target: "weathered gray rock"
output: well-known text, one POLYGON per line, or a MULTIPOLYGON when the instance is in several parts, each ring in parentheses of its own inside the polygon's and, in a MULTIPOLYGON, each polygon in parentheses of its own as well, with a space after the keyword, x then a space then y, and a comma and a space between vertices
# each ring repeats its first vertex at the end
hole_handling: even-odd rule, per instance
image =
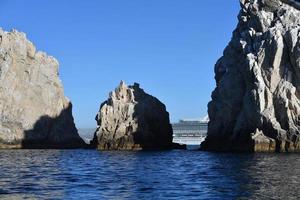
POLYGON ((299 135, 300 131, 300 12, 295 6, 295 1, 289 0, 280 1, 276 0, 241 0, 241 10, 238 17, 239 21, 238 25, 229 44, 226 48, 223 56, 217 63, 215 67, 215 77, 217 86, 212 95, 212 100, 208 106, 210 120, 207 140, 202 145, 202 149, 206 150, 229 151, 264 151, 268 152, 299 151, 300 147, 299 135))
POLYGON ((65 148, 80 147, 85 144, 78 134, 73 121, 71 103, 64 95, 62 84, 58 77, 58 63, 56 59, 42 52, 38 52, 30 41, 28 41, 25 34, 16 31, 6 32, 0 29, 0 148, 65 148))
POLYGON ((147 94, 136 83, 132 86, 126 86, 123 80, 115 91, 111 92, 109 96, 109 99, 102 104, 96 118, 98 126, 92 144, 100 150, 134 150, 157 149, 169 149, 173 147, 172 140, 172 128, 169 119, 169 115, 164 104, 154 97, 147 94))

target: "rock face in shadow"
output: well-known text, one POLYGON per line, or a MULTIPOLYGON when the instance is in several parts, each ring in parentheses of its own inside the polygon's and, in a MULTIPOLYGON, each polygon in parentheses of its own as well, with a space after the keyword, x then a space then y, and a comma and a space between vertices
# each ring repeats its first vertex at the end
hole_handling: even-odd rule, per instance
POLYGON ((203 150, 226 151, 271 152, 300 151, 300 142, 299 138, 300 130, 300 35, 300 11, 296 9, 294 1, 287 0, 283 1, 275 0, 241 0, 241 10, 238 16, 239 22, 230 42, 226 48, 223 57, 219 59, 215 67, 216 88, 212 94, 212 100, 208 106, 210 120, 207 140, 201 145, 203 150))
POLYGON ((100 150, 145 150, 170 149, 174 147, 172 141, 172 128, 169 119, 169 115, 164 104, 154 97, 144 92, 136 83, 132 86, 128 86, 122 81, 117 89, 110 93, 109 99, 102 104, 96 118, 98 127, 95 133, 92 145, 100 150))
POLYGON ((85 144, 79 136, 73 121, 71 103, 64 95, 62 84, 58 76, 58 63, 56 59, 42 52, 38 52, 30 41, 28 41, 25 34, 16 31, 6 32, 0 29, 0 148, 66 148, 81 147, 85 144))

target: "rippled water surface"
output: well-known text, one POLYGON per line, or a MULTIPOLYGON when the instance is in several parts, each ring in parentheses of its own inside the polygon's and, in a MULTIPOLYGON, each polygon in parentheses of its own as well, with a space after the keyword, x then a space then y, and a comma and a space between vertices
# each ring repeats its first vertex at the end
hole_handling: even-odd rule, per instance
POLYGON ((100 152, 93 150, 0 150, 0 199, 7 199, 116 199, 247 199, 300 199, 300 154, 220 154, 192 151, 183 151, 179 150, 156 152, 100 152))

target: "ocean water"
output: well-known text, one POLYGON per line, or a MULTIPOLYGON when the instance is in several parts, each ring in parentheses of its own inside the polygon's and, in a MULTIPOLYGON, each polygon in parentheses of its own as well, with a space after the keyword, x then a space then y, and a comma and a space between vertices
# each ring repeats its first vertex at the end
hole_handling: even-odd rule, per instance
POLYGON ((110 199, 115 200, 128 199, 176 199, 180 200, 191 199, 300 199, 300 154, 223 154, 180 150, 153 152, 99 152, 95 150, 0 150, 0 199, 110 199))

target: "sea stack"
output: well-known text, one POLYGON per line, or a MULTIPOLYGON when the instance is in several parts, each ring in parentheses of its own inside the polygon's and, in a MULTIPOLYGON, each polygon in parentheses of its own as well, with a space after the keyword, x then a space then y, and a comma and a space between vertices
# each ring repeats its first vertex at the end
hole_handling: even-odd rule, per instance
POLYGON ((300 151, 300 142, 299 138, 300 130, 300 14, 298 1, 288 0, 240 0, 241 10, 238 16, 239 21, 231 40, 215 67, 216 88, 212 94, 212 101, 207 105, 210 119, 207 139, 202 145, 202 150, 223 151, 266 152, 287 152, 300 151))
POLYGON ((120 84, 114 91, 110 93, 108 100, 102 103, 99 111, 96 117, 98 127, 95 133, 92 143, 93 146, 100 150, 150 150, 169 149, 173 148, 172 139, 172 129, 169 118, 169 114, 166 110, 166 106, 156 98, 144 92, 136 82, 133 86, 127 86, 122 80, 120 84))
POLYGON ((36 50, 33 44, 27 39, 25 34, 14 30, 11 32, 6 32, 0 29, 0 148, 72 148, 83 147, 85 143, 79 136, 73 120, 71 103, 64 95, 63 87, 58 75, 58 61, 54 58, 36 50))

